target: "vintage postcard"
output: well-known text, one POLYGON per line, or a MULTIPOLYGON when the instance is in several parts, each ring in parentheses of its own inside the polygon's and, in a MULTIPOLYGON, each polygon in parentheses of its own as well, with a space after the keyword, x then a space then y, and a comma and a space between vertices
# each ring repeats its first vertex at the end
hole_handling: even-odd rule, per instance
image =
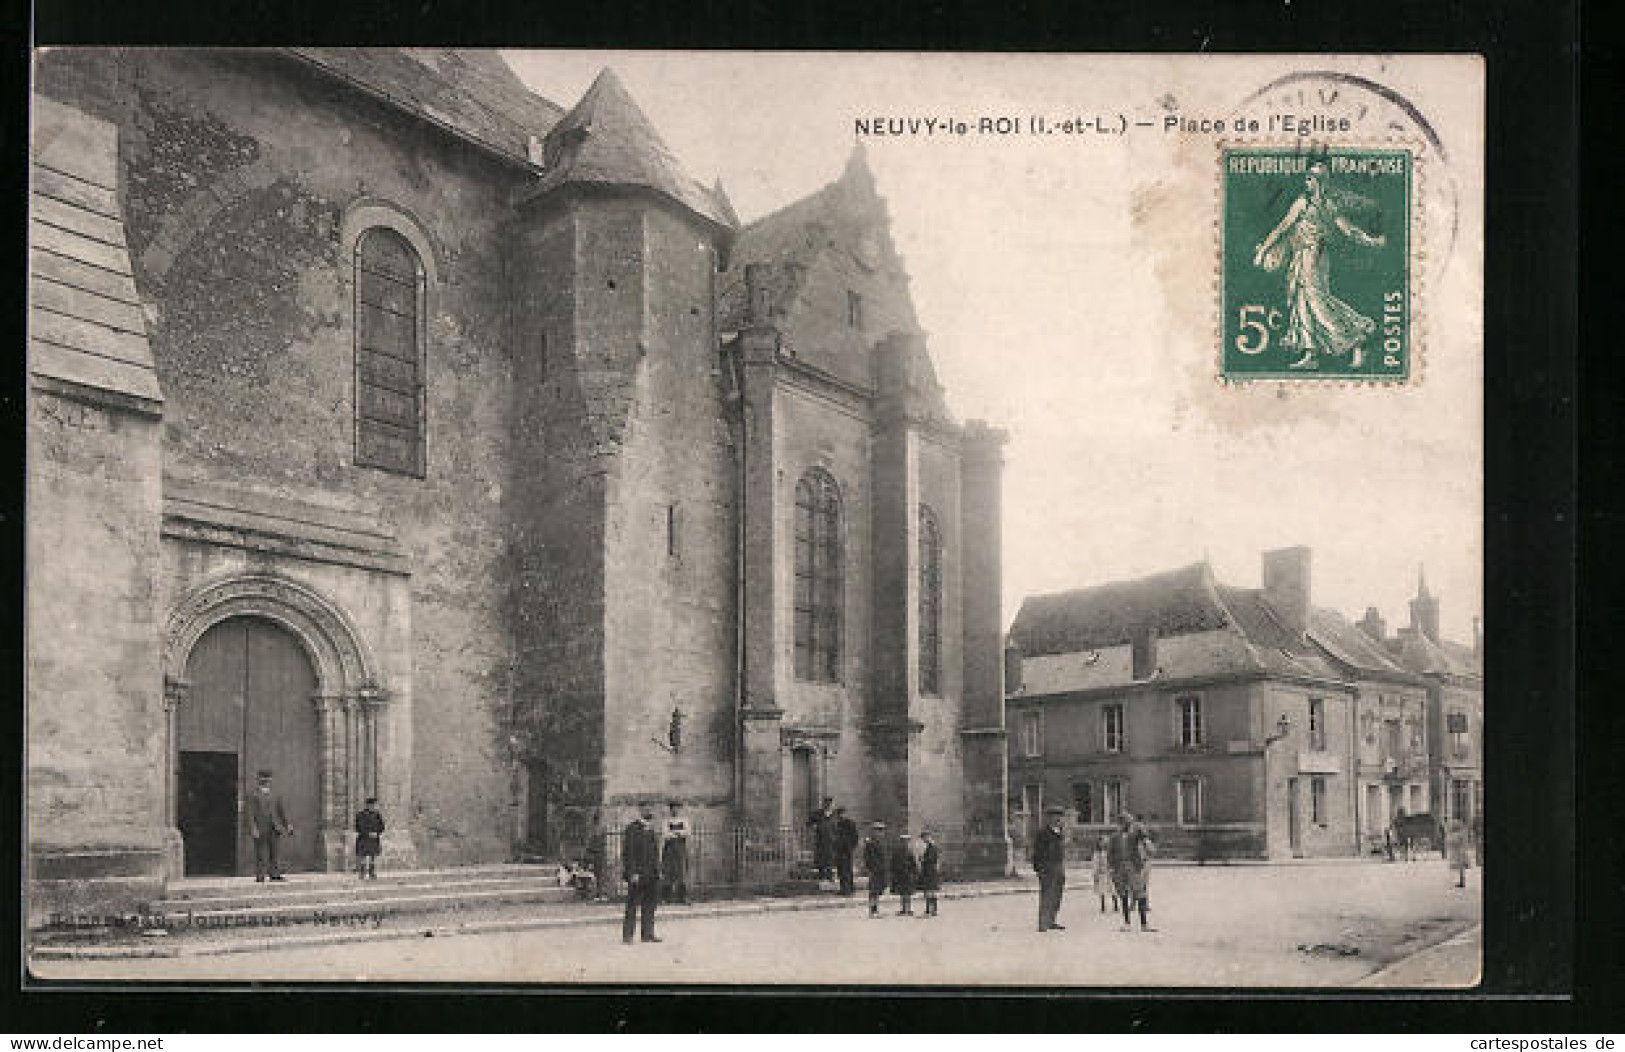
POLYGON ((1484 67, 1475 56, 615 52, 293 47, 259 50, 58 48, 34 55, 29 251, 25 953, 35 980, 1121 987, 1474 987, 1480 973, 1483 799, 1482 398, 1484 67))

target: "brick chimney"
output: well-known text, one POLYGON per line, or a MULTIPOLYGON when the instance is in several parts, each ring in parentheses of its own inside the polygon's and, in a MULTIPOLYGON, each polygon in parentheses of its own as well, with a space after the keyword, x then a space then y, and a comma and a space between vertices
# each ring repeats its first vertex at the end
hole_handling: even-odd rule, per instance
POLYGON ((1263 552, 1262 557, 1262 578, 1264 598, 1281 623, 1300 638, 1306 634, 1309 622, 1311 549, 1306 546, 1294 546, 1263 552))
POLYGON ((1368 637, 1380 643, 1386 640, 1386 623, 1375 606, 1367 608, 1364 616, 1357 624, 1365 633, 1368 637))

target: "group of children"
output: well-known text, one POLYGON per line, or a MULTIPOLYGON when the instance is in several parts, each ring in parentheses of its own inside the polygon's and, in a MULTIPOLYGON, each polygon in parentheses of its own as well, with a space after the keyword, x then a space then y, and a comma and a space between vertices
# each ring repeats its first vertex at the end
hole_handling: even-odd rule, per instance
POLYGON ((923 919, 938 916, 938 894, 941 885, 940 850, 931 830, 922 830, 920 837, 923 847, 916 856, 909 833, 900 834, 896 845, 889 849, 884 841, 885 823, 877 821, 872 824, 871 836, 863 843, 863 854, 868 880, 869 917, 878 917, 880 899, 889 890, 898 894, 900 904, 898 916, 917 916, 923 919), (925 910, 924 914, 913 914, 912 897, 917 890, 924 896, 925 910))
POLYGON ((1137 909, 1141 931, 1154 931, 1149 922, 1149 863, 1156 849, 1154 840, 1142 824, 1125 815, 1120 821, 1120 830, 1114 834, 1103 835, 1097 840, 1092 859, 1093 888, 1099 899, 1101 912, 1106 913, 1108 898, 1112 912, 1121 914, 1123 930, 1132 930, 1131 917, 1137 909))

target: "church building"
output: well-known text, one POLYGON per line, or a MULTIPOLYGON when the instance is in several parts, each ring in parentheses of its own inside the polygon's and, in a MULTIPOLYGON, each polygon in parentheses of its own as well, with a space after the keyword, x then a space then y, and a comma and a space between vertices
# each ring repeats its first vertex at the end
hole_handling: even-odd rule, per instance
POLYGON ((27 828, 30 900, 36 910, 139 905, 181 876, 252 872, 243 801, 266 769, 289 810, 288 866, 306 871, 348 868, 351 815, 373 795, 389 823, 384 865, 426 867, 566 855, 646 802, 682 801, 697 827, 764 832, 799 827, 824 795, 857 817, 942 832, 956 872, 1001 873, 1007 865, 999 533, 1002 432, 949 415, 876 187, 860 151, 830 186, 746 225, 721 189, 692 180, 610 70, 569 109, 533 94, 494 51, 296 48, 254 51, 50 49, 36 59, 31 183, 27 550, 27 828))

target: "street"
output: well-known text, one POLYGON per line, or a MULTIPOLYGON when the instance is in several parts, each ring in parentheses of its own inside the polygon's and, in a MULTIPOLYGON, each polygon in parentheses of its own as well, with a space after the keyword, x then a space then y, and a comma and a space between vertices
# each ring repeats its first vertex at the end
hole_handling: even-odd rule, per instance
MULTIPOLYGON (((618 924, 596 923, 540 930, 425 937, 215 955, 136 960, 58 960, 33 962, 33 973, 43 978, 262 981, 400 981, 789 984, 947 984, 1037 986, 1345 986, 1470 928, 1479 921, 1479 870, 1469 871, 1467 889, 1458 889, 1444 862, 1403 863, 1337 862, 1221 867, 1165 866, 1155 870, 1151 886, 1154 932, 1125 931, 1085 888, 1068 888, 1059 918, 1066 931, 1036 932, 1036 891, 943 900, 939 919, 896 917, 897 899, 886 898, 881 919, 869 919, 862 896, 835 907, 708 917, 679 905, 658 911, 660 943, 622 945, 618 924)), ((1472 986, 1477 972, 1469 960, 1454 969, 1428 971, 1427 981, 1444 986, 1472 986)))

